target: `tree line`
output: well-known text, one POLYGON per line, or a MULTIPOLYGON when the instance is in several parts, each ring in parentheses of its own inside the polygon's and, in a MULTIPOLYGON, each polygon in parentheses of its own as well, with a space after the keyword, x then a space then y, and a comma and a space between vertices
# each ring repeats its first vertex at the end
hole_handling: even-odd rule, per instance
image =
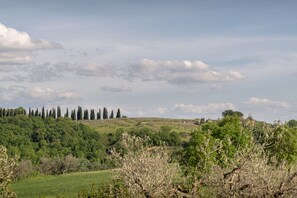
POLYGON ((68 108, 67 108, 65 113, 66 114, 62 115, 61 107, 57 105, 57 108, 45 109, 43 106, 41 110, 37 109, 39 108, 35 109, 29 108, 28 113, 25 108, 21 107, 13 109, 14 108, 0 108, 0 117, 12 117, 18 115, 27 115, 30 117, 42 117, 42 119, 46 119, 46 118, 50 117, 55 119, 61 117, 70 118, 73 120, 94 120, 107 119, 120 118, 122 117, 121 112, 122 111, 118 108, 115 115, 113 110, 111 110, 110 114, 105 106, 101 111, 100 107, 97 112, 95 109, 84 109, 80 106, 76 109, 71 110, 70 112, 68 108))

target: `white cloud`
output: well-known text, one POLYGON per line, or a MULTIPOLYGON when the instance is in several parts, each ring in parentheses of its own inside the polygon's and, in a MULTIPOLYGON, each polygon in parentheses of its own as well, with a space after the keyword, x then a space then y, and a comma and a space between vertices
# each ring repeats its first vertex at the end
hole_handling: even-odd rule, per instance
POLYGON ((15 53, 14 54, 8 53, 0 53, 0 65, 4 64, 7 65, 23 64, 30 63, 32 61, 31 57, 27 55, 23 55, 15 53))
POLYGON ((159 107, 156 109, 155 110, 154 114, 158 115, 162 115, 166 114, 167 110, 167 108, 163 107, 159 107))
POLYGON ((211 115, 223 112, 225 110, 230 109, 235 110, 236 108, 234 104, 230 103, 212 103, 205 105, 201 105, 185 104, 181 103, 179 104, 175 104, 174 110, 185 114, 202 114, 204 115, 209 114, 211 115))
POLYGON ((136 64, 130 65, 126 78, 130 80, 136 79, 146 81, 165 81, 171 84, 179 85, 190 84, 204 83, 219 84, 226 82, 232 81, 239 80, 244 78, 244 76, 238 72, 234 71, 221 72, 209 67, 208 65, 200 61, 156 61, 148 59, 144 59, 136 64))
POLYGON ((75 72, 77 75, 84 76, 91 76, 108 77, 114 77, 118 76, 118 67, 112 64, 100 65, 93 63, 90 64, 86 64, 76 65, 75 72))
POLYGON ((125 86, 116 87, 108 86, 102 86, 100 89, 105 92, 129 92, 133 90, 129 87, 125 86))
POLYGON ((276 108, 286 108, 291 106, 287 103, 282 101, 276 101, 270 100, 266 98, 262 98, 252 97, 248 99, 247 104, 255 106, 263 107, 276 108))
POLYGON ((31 87, 29 89, 29 96, 31 96, 33 98, 44 100, 52 100, 69 99, 74 99, 79 98, 73 92, 67 91, 58 91, 51 88, 32 87, 31 87))
POLYGON ((30 37, 26 32, 22 32, 12 28, 8 27, 7 27, 1 23, 0 24, 0 65, 17 65, 26 64, 32 62, 32 60, 31 55, 32 51, 46 49, 54 49, 61 48, 61 45, 44 40, 35 40, 30 37))
POLYGON ((12 28, 7 27, 1 23, 0 24, 0 49, 1 51, 20 50, 28 50, 47 49, 58 48, 62 47, 58 44, 52 43, 45 40, 33 40, 26 32, 22 32, 12 28))
POLYGON ((37 101, 40 102, 56 102, 68 100, 75 100, 80 98, 80 96, 70 91, 64 90, 57 90, 50 88, 44 88, 36 86, 35 87, 15 86, 11 86, 7 88, 0 87, 0 101, 5 102, 10 102, 8 103, 15 102, 22 103, 22 101, 31 102, 37 101))

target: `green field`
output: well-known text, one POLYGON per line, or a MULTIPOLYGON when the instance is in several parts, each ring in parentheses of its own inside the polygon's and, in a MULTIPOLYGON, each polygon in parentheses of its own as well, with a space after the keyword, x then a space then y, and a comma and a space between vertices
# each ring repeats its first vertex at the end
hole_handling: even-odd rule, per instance
POLYGON ((16 192, 19 198, 28 198, 51 197, 55 197, 58 195, 65 197, 76 197, 79 190, 89 188, 92 184, 99 185, 97 184, 107 183, 111 180, 112 176, 112 171, 96 171, 94 172, 84 172, 68 174, 55 176, 37 176, 22 180, 11 185, 12 190, 16 192))
POLYGON ((191 119, 180 119, 158 118, 123 118, 122 119, 118 119, 96 120, 85 120, 79 121, 84 124, 85 124, 94 129, 100 133, 113 133, 117 131, 117 130, 121 128, 127 131, 134 128, 141 128, 146 127, 150 129, 154 132, 158 132, 162 126, 169 126, 171 127, 178 132, 192 132, 198 126, 195 124, 195 120, 191 119))

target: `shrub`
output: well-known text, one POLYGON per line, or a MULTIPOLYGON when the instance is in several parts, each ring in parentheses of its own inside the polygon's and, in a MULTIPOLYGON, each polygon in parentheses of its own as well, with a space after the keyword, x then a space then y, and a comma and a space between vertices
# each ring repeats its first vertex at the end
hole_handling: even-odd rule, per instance
POLYGON ((79 160, 71 155, 69 155, 64 158, 65 159, 57 157, 53 158, 43 158, 41 159, 41 163, 39 168, 41 173, 49 175, 54 175, 67 173, 77 171, 79 164, 79 160))
POLYGON ((16 165, 13 171, 13 176, 14 180, 18 180, 21 179, 26 178, 34 174, 35 170, 35 168, 30 160, 23 160, 25 161, 21 161, 17 166, 16 165))

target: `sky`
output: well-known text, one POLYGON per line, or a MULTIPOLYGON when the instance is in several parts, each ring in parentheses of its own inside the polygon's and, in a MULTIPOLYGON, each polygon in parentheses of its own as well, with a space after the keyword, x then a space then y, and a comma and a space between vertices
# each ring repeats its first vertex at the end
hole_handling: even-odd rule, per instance
POLYGON ((0 0, 0 107, 15 108, 21 106, 27 108, 50 108, 56 106, 75 108, 79 105, 85 108, 104 108, 115 109, 120 108, 123 114, 129 117, 203 118, 218 119, 223 111, 229 109, 240 111, 246 116, 251 116, 256 119, 271 122, 278 120, 285 121, 297 118, 297 44, 297 2, 292 0, 251 0, 247 1, 231 0, 152 0, 148 1, 132 0, 21 0, 0 0))

